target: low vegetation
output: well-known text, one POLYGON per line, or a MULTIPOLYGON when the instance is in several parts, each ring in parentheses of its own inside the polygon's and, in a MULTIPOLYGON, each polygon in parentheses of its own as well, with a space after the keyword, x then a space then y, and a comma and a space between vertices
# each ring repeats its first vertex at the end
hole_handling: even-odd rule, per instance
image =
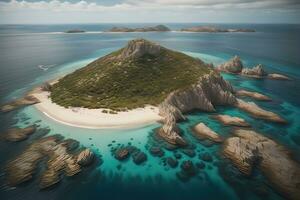
POLYGON ((157 105, 172 91, 185 88, 196 82, 201 76, 207 73, 211 70, 209 66, 198 59, 193 58, 182 53, 169 50, 162 47, 159 54, 155 56, 147 53, 139 57, 128 57, 123 59, 119 56, 124 49, 114 52, 91 63, 85 67, 74 72, 66 76, 51 87, 51 97, 54 102, 65 107, 107 108, 116 111, 144 106, 146 104, 157 105))

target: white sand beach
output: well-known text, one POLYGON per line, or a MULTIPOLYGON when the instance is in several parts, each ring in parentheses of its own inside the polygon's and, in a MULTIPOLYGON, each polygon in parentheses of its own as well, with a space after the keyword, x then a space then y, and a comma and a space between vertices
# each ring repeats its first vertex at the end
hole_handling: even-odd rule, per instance
POLYGON ((152 124, 163 119, 159 114, 158 108, 153 106, 146 106, 142 108, 121 112, 114 114, 103 113, 101 109, 74 108, 65 108, 54 103, 53 103, 49 97, 49 92, 36 90, 31 95, 37 98, 41 103, 35 104, 36 108, 48 117, 56 121, 66 125, 83 128, 96 129, 121 128, 131 128, 140 127, 152 124))

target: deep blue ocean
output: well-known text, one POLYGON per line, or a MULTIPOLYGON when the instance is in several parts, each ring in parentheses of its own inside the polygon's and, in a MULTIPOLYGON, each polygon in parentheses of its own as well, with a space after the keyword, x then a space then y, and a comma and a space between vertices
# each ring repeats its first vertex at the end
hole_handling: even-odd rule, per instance
MULTIPOLYGON (((235 87, 259 92, 269 96, 274 100, 270 102, 260 102, 252 100, 263 108, 279 114, 289 121, 288 125, 280 125, 253 118, 247 114, 234 108, 226 107, 217 107, 217 113, 224 113, 244 118, 260 133, 272 138, 287 147, 293 153, 293 157, 300 162, 300 25, 276 24, 213 24, 225 28, 248 28, 255 29, 256 33, 186 33, 176 32, 181 28, 200 24, 165 24, 173 30, 172 32, 157 33, 153 32, 143 33, 108 33, 103 31, 115 26, 139 27, 146 24, 71 24, 67 25, 0 25, 0 104, 16 99, 34 87, 46 81, 71 72, 84 66, 95 59, 105 55, 126 45, 128 41, 137 38, 145 38, 159 43, 167 47, 201 59, 215 65, 222 63, 235 55, 239 55, 247 66, 251 67, 259 63, 263 64, 268 72, 282 73, 291 77, 293 81, 266 80, 260 80, 225 74, 222 75, 235 87), (71 29, 83 29, 86 33, 68 34, 62 32, 71 29)), ((24 142, 14 143, 0 142, 0 199, 50 199, 179 199, 283 199, 277 192, 271 188, 268 182, 258 170, 250 179, 243 176, 221 154, 221 145, 206 145, 194 139, 190 132, 193 125, 203 122, 215 131, 225 137, 230 136, 231 128, 223 126, 210 117, 212 113, 196 112, 188 114, 188 121, 180 123, 180 127, 183 131, 186 138, 194 144, 197 156, 190 158, 178 150, 175 151, 182 154, 180 161, 191 160, 196 163, 200 161, 198 154, 205 152, 209 153, 213 158, 213 162, 206 162, 206 167, 199 172, 197 176, 186 182, 182 182, 175 175, 180 170, 180 166, 174 169, 165 165, 161 158, 151 156, 149 149, 154 131, 161 124, 155 124, 140 128, 125 130, 100 130, 75 128, 60 124, 46 117, 33 106, 5 114, 0 114, 0 134, 10 127, 16 126, 23 127, 35 122, 41 126, 50 128, 49 135, 60 134, 67 138, 72 138, 79 141, 81 145, 91 148, 96 154, 97 160, 93 165, 85 169, 79 174, 71 178, 65 178, 55 187, 51 189, 40 191, 38 187, 39 173, 35 174, 32 181, 23 184, 15 188, 10 188, 5 185, 4 167, 6 162, 13 158, 35 139, 34 135, 24 142), (129 142, 147 154, 148 159, 143 165, 137 166, 130 160, 121 163, 113 158, 110 149, 118 144, 128 144, 129 142)), ((175 152, 165 150, 165 156, 172 156, 175 152)))

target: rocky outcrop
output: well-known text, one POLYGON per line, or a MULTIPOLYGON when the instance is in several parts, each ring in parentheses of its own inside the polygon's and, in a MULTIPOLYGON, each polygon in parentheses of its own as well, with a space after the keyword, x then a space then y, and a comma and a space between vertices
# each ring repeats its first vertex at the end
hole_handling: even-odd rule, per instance
POLYGON ((271 73, 273 74, 269 74, 266 76, 270 79, 279 80, 290 80, 292 79, 284 75, 275 73, 271 73))
POLYGON ((0 111, 3 112, 9 112, 16 109, 23 107, 24 106, 31 105, 41 102, 38 99, 30 95, 28 95, 24 97, 8 103, 9 104, 6 104, 2 106, 1 105, 0 111))
POLYGON ((267 75, 267 72, 264 71, 262 64, 258 64, 258 65, 252 68, 246 68, 242 69, 241 74, 245 76, 255 77, 258 78, 263 77, 267 75))
POLYGON ((67 141, 63 141, 57 136, 50 136, 38 140, 33 143, 14 159, 7 164, 5 170, 7 177, 8 185, 15 186, 33 178, 33 176, 37 170, 38 164, 43 160, 47 159, 46 165, 46 169, 42 173, 40 181, 40 187, 41 189, 49 187, 57 183, 61 180, 63 174, 67 176, 72 176, 80 172, 81 168, 79 164, 77 164, 77 157, 67 151, 69 145, 67 141))
POLYGON ((119 56, 117 56, 117 59, 136 58, 140 57, 146 54, 151 54, 149 55, 157 56, 159 55, 161 50, 163 47, 158 44, 148 41, 144 39, 137 39, 135 40, 131 40, 125 48, 123 48, 119 56))
POLYGON ((86 149, 82 151, 81 151, 78 156, 77 159, 77 163, 82 166, 86 166, 92 163, 92 162, 94 158, 94 154, 90 149, 86 149))
POLYGON ((258 165, 258 167, 267 178, 273 187, 286 197, 292 199, 300 199, 300 165, 290 157, 288 150, 279 144, 269 138, 262 135, 251 130, 238 129, 234 131, 234 137, 228 138, 224 143, 223 155, 231 161, 244 175, 250 176, 255 165, 258 165))
POLYGON ((237 99, 237 101, 235 105, 238 108, 251 114, 253 117, 262 119, 274 122, 281 123, 286 123, 288 122, 279 116, 279 115, 269 111, 267 111, 263 109, 258 106, 253 102, 246 102, 240 99, 237 99))
POLYGON ((214 105, 234 105, 236 102, 236 97, 232 94, 233 90, 232 86, 226 81, 218 74, 214 72, 210 73, 201 77, 197 84, 192 85, 191 87, 181 91, 176 91, 169 94, 167 98, 159 105, 159 113, 164 119, 164 124, 159 131, 159 135, 165 139, 168 142, 172 144, 179 145, 185 144, 184 139, 180 136, 180 132, 176 124, 176 121, 186 119, 182 114, 196 109, 204 111, 215 111, 214 105))
POLYGON ((223 124, 227 126, 234 126, 245 127, 249 127, 250 125, 243 119, 238 117, 234 117, 227 115, 217 115, 212 117, 216 119, 219 121, 223 124))
POLYGON ((6 132, 3 135, 3 136, 5 140, 13 142, 22 141, 26 139, 32 134, 36 131, 36 126, 32 125, 25 128, 14 128, 10 129, 6 132))
POLYGON ((120 148, 116 150, 115 153, 115 158, 119 160, 124 160, 129 157, 130 153, 129 155, 129 150, 126 148, 120 148))
POLYGON ((85 31, 84 30, 76 29, 71 29, 73 30, 68 30, 64 32, 66 33, 84 33, 85 31))
POLYGON ((188 32, 201 32, 216 33, 233 32, 255 32, 255 30, 251 29, 223 29, 211 26, 195 26, 197 27, 185 28, 181 29, 181 31, 188 32))
POLYGON ((255 78, 265 78, 279 80, 291 80, 290 78, 284 75, 274 73, 272 74, 267 73, 263 68, 263 66, 262 64, 258 64, 257 66, 250 68, 244 68, 244 66, 241 60, 238 56, 235 56, 228 61, 216 67, 216 70, 221 72, 237 74, 243 76, 245 76, 255 78))
POLYGON ((242 72, 243 66, 243 64, 239 56, 235 56, 228 61, 218 66, 217 66, 216 70, 219 71, 224 72, 237 74, 242 72))
POLYGON ((151 27, 135 28, 119 27, 114 27, 107 32, 161 32, 172 31, 169 28, 163 25, 156 25, 158 26, 151 27))
POLYGON ((257 100, 266 101, 271 101, 271 98, 265 95, 261 94, 257 92, 253 92, 245 90, 239 90, 235 92, 235 95, 241 97, 250 97, 257 100))
POLYGON ((203 123, 199 123, 193 128, 193 132, 195 136, 196 137, 201 140, 206 139, 208 139, 214 142, 220 143, 221 141, 222 143, 222 138, 215 132, 208 127, 203 123))

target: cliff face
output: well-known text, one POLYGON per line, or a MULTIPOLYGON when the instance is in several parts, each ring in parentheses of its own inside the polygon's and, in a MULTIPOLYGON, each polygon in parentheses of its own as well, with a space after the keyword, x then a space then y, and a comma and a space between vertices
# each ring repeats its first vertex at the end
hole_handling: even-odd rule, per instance
POLYGON ((219 71, 227 72, 232 73, 239 73, 241 72, 243 68, 243 64, 240 58, 241 57, 235 56, 233 58, 226 62, 218 66, 217 69, 219 71))
POLYGON ((178 127, 177 129, 176 121, 185 119, 183 113, 191 111, 196 109, 206 111, 214 111, 214 105, 233 105, 236 103, 236 99, 233 94, 233 89, 231 85, 226 81, 218 74, 214 72, 212 72, 204 76, 199 79, 198 83, 193 85, 189 88, 185 90, 172 92, 159 106, 160 115, 164 117, 164 124, 160 131, 159 130, 159 135, 172 144, 176 144, 180 145, 184 144, 183 139, 180 137, 178 127))

